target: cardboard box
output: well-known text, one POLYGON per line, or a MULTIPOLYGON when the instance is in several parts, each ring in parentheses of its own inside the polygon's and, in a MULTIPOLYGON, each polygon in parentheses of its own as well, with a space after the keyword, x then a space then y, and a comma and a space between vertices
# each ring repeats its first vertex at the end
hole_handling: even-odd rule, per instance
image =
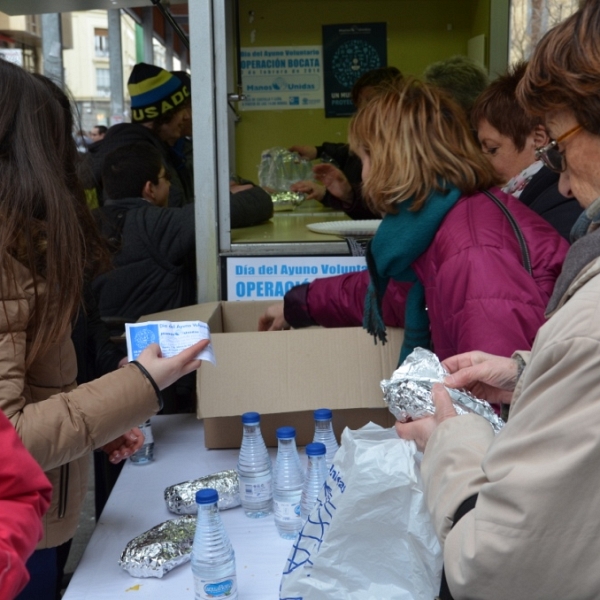
POLYGON ((324 407, 332 409, 334 429, 338 437, 346 426, 355 429, 371 421, 387 427, 392 426, 395 420, 384 404, 379 381, 390 377, 396 367, 403 336, 402 329, 388 329, 388 343, 375 345, 372 337, 359 327, 325 329, 320 327, 276 332, 257 332, 258 318, 272 302, 213 302, 146 316, 139 320, 201 320, 209 324, 217 363, 216 367, 209 363, 203 364, 197 375, 197 416, 204 419, 206 448, 236 448, 240 446, 242 435, 241 415, 249 410, 261 413, 261 430, 268 446, 277 446, 275 428, 286 425, 296 426, 298 446, 310 443, 314 432, 313 410, 324 407))

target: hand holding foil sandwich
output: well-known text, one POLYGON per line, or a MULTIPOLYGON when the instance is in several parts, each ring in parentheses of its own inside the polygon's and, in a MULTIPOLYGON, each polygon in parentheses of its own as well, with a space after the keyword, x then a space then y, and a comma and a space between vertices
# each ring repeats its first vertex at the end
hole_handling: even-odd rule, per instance
MULTIPOLYGON (((400 437, 414 440, 420 449, 424 449, 429 438, 437 426, 445 420, 462 414, 475 413, 487 419, 496 433, 503 427, 503 422, 486 400, 481 400, 468 391, 453 388, 457 383, 469 381, 469 375, 464 373, 465 369, 473 365, 473 355, 481 355, 482 361, 489 356, 482 353, 470 353, 450 358, 443 365, 432 352, 421 348, 416 348, 393 374, 390 380, 381 381, 384 398, 390 410, 398 420, 396 428, 400 437), (450 370, 456 371, 456 376, 450 374, 450 370)), ((506 392, 499 389, 503 382, 488 378, 483 378, 471 389, 489 392, 488 398, 493 401, 506 401, 506 392)), ((510 359, 500 359, 508 361, 515 363, 510 359)))

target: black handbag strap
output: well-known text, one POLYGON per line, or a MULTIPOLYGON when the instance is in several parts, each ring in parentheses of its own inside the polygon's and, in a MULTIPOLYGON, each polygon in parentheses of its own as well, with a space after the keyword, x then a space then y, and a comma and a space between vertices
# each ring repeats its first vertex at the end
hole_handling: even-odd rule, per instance
POLYGON ((532 270, 530 256, 524 235, 514 217, 507 207, 492 193, 488 191, 484 191, 484 194, 492 200, 502 211, 508 220, 517 238, 521 250, 523 267, 527 270, 530 275, 533 275, 532 270))
MULTIPOLYGON (((478 494, 474 494, 462 502, 455 513, 453 523, 451 528, 466 514, 475 507, 478 496, 478 494)), ((445 568, 442 571, 442 578, 439 595, 437 596, 435 600, 454 600, 448 586, 445 574, 445 568)))

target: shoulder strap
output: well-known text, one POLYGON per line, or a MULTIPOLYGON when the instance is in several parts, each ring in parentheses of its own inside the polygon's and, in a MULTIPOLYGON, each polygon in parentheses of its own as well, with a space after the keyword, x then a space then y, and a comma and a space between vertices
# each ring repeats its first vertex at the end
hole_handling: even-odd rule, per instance
MULTIPOLYGON (((451 529, 465 514, 466 514, 475 507, 478 498, 478 494, 474 494, 462 502, 455 513, 451 529)), ((448 586, 445 574, 445 568, 442 571, 442 578, 439 595, 437 596, 435 600, 454 600, 448 586)))
POLYGON ((486 190, 483 193, 493 201, 502 211, 508 220, 517 238, 521 250, 523 267, 527 270, 530 275, 533 275, 532 270, 530 257, 525 238, 518 224, 510 211, 494 194, 486 190))

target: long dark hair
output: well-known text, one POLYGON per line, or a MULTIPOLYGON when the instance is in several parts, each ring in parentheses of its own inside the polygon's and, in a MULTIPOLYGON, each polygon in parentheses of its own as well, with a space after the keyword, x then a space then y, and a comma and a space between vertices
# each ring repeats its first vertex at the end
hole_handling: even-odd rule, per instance
POLYGON ((28 366, 36 356, 65 334, 81 302, 84 268, 88 260, 85 228, 81 219, 83 212, 75 164, 76 150, 72 136, 72 116, 61 105, 47 83, 10 63, 0 59, 0 217, 0 290, 5 316, 9 314, 7 300, 16 291, 19 263, 26 268, 33 281, 32 292, 35 298, 31 339, 28 343, 26 359, 28 366))
MULTIPOLYGON (((85 254, 84 275, 87 280, 92 280, 98 275, 112 268, 110 253, 101 235, 88 205, 81 177, 82 156, 77 150, 76 143, 65 144, 63 162, 64 172, 69 186, 72 191, 79 222, 83 228, 85 243, 85 254)), ((66 129, 65 134, 66 139, 70 139, 76 119, 80 126, 77 110, 69 95, 48 78, 39 74, 32 75, 43 83, 58 102, 64 112, 66 129)))

